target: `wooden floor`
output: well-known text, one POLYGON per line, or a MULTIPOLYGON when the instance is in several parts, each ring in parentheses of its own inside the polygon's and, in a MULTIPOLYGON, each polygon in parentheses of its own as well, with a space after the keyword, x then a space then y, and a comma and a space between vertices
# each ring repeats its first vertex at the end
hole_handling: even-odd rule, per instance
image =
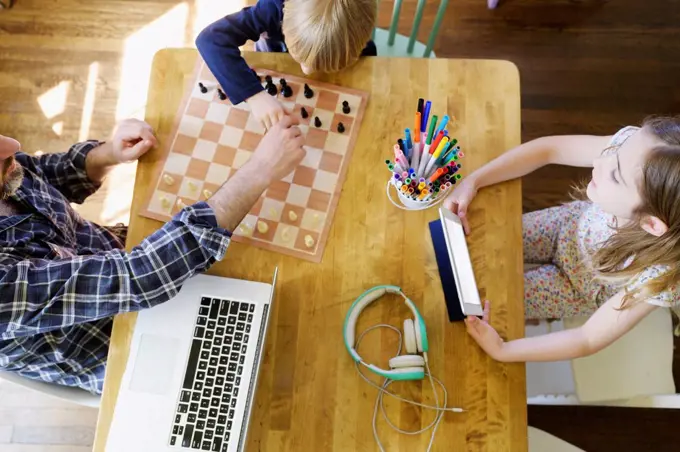
MULTIPOLYGON (((507 0, 495 11, 487 11, 485 0, 458 0, 451 2, 435 50, 441 57, 496 58, 516 62, 521 73, 523 140, 545 135, 578 133, 611 134, 621 125, 634 124, 651 113, 677 113, 680 109, 680 0, 507 0)), ((213 19, 242 5, 239 0, 18 0, 13 10, 0 12, 0 133, 19 138, 28 152, 62 150, 81 137, 107 138, 117 118, 143 115, 150 61, 157 48, 192 45, 194 33, 213 19)), ((588 408, 529 408, 530 423, 551 432, 591 452, 606 451, 677 451, 677 426, 680 422, 680 411, 588 408)), ((0 388, 0 451, 85 451, 92 427, 87 415, 66 406, 38 408, 16 405, 26 395, 7 386, 0 388), (68 436, 60 436, 54 426, 71 425, 68 436), (70 445, 64 445, 65 438, 74 438, 70 445)), ((126 220, 134 174, 134 164, 116 172, 107 186, 81 209, 85 216, 108 224, 126 220), (115 197, 109 187, 116 187, 115 197)), ((524 179, 524 209, 529 210, 550 206, 567 199, 569 187, 585 173, 556 167, 539 171, 524 179)), ((401 31, 407 34, 416 0, 405 0, 401 31)), ((425 38, 439 2, 431 1, 423 22, 421 41, 425 38)), ((391 1, 381 0, 380 26, 389 25, 391 1)))

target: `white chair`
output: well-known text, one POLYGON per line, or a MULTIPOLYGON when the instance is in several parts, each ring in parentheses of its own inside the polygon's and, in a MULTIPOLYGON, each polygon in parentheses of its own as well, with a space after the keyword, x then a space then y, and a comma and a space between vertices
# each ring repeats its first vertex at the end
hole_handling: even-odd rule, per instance
MULTIPOLYGON (((629 332, 610 346, 591 356, 568 361, 548 363, 526 363, 528 404, 547 405, 587 405, 670 408, 680 408, 680 395, 676 395, 672 372, 673 350, 673 330, 670 310, 661 308, 654 311, 629 332)), ((536 336, 547 332, 580 327, 588 318, 571 318, 556 322, 543 322, 537 326, 526 326, 526 336, 536 336)))
POLYGON ((583 450, 572 445, 544 431, 533 427, 528 427, 528 452, 584 452, 583 450))
POLYGON ((373 38, 372 38, 376 45, 379 56, 400 57, 416 57, 435 58, 436 56, 432 50, 435 41, 448 4, 448 0, 441 0, 438 9, 436 17, 432 27, 426 44, 416 41, 426 2, 426 0, 418 0, 411 33, 409 37, 397 33, 397 27, 401 10, 402 0, 395 0, 393 10, 391 22, 389 30, 382 29, 378 28, 374 29, 373 38))
POLYGON ((9 372, 0 371, 0 380, 5 380, 28 389, 30 389, 46 395, 83 406, 99 409, 100 404, 100 397, 92 394, 82 389, 58 385, 29 379, 13 373, 9 372))

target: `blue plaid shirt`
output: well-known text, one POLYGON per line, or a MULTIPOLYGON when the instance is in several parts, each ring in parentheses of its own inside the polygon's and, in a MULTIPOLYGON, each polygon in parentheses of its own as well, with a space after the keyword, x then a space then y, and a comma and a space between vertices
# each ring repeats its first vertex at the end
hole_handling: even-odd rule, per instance
POLYGON ((74 145, 68 152, 34 157, 21 153, 15 157, 26 173, 19 191, 11 198, 21 211, 16 215, 0 217, 0 369, 14 372, 29 378, 82 388, 93 393, 102 392, 113 315, 152 307, 175 296, 185 280, 223 258, 230 241, 230 234, 218 226, 212 209, 204 201, 186 208, 129 253, 123 250, 123 241, 107 229, 83 219, 70 207, 70 202, 81 203, 99 187, 87 178, 84 158, 99 142, 89 141, 74 145))

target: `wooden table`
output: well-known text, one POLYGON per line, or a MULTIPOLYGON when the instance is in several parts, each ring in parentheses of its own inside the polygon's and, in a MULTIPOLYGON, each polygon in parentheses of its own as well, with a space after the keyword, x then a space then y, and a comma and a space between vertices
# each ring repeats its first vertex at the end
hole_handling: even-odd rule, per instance
MULTIPOLYGON (((526 451, 527 445, 525 370, 522 364, 507 365, 491 361, 468 336, 462 323, 449 323, 427 224, 438 216, 435 208, 424 212, 404 212, 393 207, 384 195, 387 172, 382 161, 390 155, 393 141, 411 124, 418 97, 432 99, 434 113, 455 115, 459 122, 451 131, 465 149, 463 175, 520 143, 519 77, 515 65, 502 61, 431 59, 363 58, 355 67, 341 74, 319 76, 320 80, 371 92, 369 102, 322 262, 316 264, 232 242, 225 260, 213 266, 209 274, 269 282, 275 266, 279 266, 279 279, 247 450, 322 451, 376 450, 371 423, 376 392, 359 377, 343 344, 342 327, 347 308, 363 290, 379 284, 398 284, 417 305, 427 322, 432 372, 446 384, 451 405, 466 408, 464 414, 446 414, 435 439, 435 450, 526 451)), ((520 182, 514 181, 482 190, 468 212, 473 232, 469 238, 469 247, 481 295, 494 302, 492 322, 502 336, 513 339, 524 335, 520 182)), ((194 67, 198 52, 188 49, 167 49, 155 56, 146 117, 162 141, 167 138, 187 79, 194 67)), ((116 317, 94 450, 103 451, 128 353, 136 316, 130 313, 116 317)), ((127 246, 135 245, 161 225, 137 215, 149 186, 151 169, 159 154, 155 149, 139 163, 127 246)), ((383 321, 400 327, 409 311, 394 297, 375 303, 361 317, 358 330, 383 321)), ((383 363, 396 353, 396 335, 386 329, 369 334, 360 349, 365 359, 383 363)), ((391 419, 403 429, 414 430, 427 424, 434 414, 389 399, 385 402, 391 419)), ((378 428, 386 450, 426 450, 429 433, 411 437, 393 432, 380 418, 378 428)), ((302 76, 300 69, 288 55, 247 53, 249 65, 302 76)), ((416 400, 433 401, 428 383, 395 383, 392 389, 416 400)))

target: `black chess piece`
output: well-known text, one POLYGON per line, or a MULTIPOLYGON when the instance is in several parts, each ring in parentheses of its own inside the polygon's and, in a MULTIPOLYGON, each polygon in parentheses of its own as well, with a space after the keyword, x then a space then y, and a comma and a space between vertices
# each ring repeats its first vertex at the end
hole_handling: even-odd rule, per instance
POLYGON ((304 88, 304 97, 308 99, 313 97, 314 95, 314 91, 310 88, 308 84, 305 83, 304 88))
POLYGON ((345 128, 342 122, 339 122, 337 126, 337 132, 340 133, 344 133, 345 129, 345 128))
POLYGON ((206 94, 208 90, 203 83, 199 82, 198 85, 201 92, 202 93, 206 94))
POLYGON ((268 83, 266 86, 267 92, 272 96, 276 96, 278 92, 276 85, 272 83, 268 83))
POLYGON ((318 128, 322 126, 322 123, 318 116, 316 116, 314 120, 314 126, 318 128))
POLYGON ((287 81, 283 78, 280 79, 280 84, 282 88, 286 86, 287 86, 287 81))
POLYGON ((272 83, 272 77, 270 75, 266 75, 265 78, 266 83, 268 84, 272 83))
POLYGON ((342 104, 342 110, 344 114, 349 114, 351 110, 349 105, 348 101, 343 101, 342 104))
POLYGON ((282 88, 282 93, 285 98, 288 98, 292 96, 293 92, 292 88, 288 85, 284 85, 282 88))
POLYGON ((305 119, 309 117, 309 113, 307 111, 303 106, 301 109, 301 116, 304 120, 305 119))
POLYGON ((227 98, 226 94, 219 88, 218 89, 218 95, 220 100, 226 100, 227 98))

